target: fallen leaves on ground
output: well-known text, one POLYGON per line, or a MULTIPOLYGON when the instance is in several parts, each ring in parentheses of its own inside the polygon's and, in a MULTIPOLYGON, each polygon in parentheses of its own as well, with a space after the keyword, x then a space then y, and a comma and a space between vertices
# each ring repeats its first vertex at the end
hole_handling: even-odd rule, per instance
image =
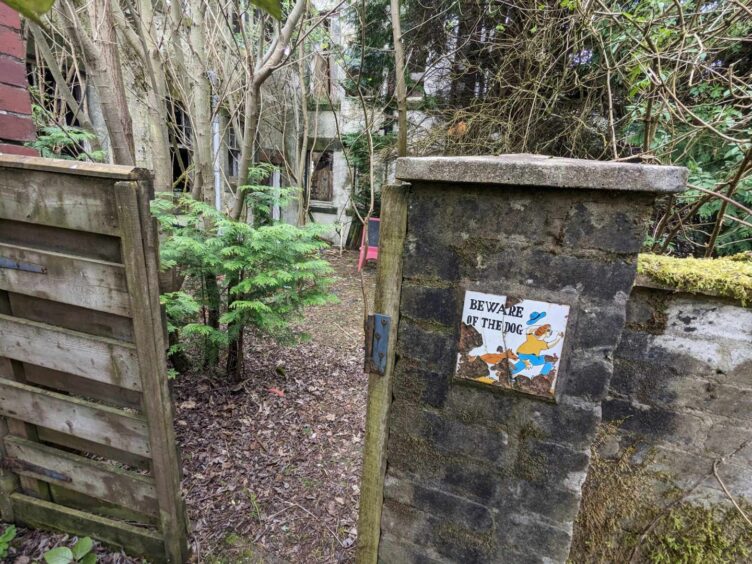
MULTIPOLYGON (((311 341, 285 348, 266 338, 247 339, 246 379, 238 392, 236 384, 200 374, 183 375, 175 383, 178 434, 184 471, 183 485, 192 529, 192 547, 198 561, 328 562, 350 562, 354 560, 367 379, 363 372, 363 297, 359 275, 355 274, 357 253, 327 253, 339 276, 334 288, 340 303, 309 309, 301 328, 311 334, 311 341)), ((368 293, 372 295, 373 269, 365 275, 368 293)))

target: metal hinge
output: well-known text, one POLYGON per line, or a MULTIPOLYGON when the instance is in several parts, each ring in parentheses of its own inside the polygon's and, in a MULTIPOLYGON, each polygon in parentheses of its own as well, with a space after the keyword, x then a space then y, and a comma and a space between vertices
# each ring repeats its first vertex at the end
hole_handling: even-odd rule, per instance
POLYGON ((378 314, 368 316, 366 324, 365 339, 365 368, 366 372, 374 372, 383 375, 386 369, 389 337, 391 325, 391 317, 386 315, 378 314))
POLYGON ((41 476, 45 476, 57 481, 64 482, 72 482, 72 478, 62 473, 11 457, 6 457, 1 459, 0 460, 0 468, 11 470, 13 472, 18 473, 29 472, 41 476))
POLYGON ((36 264, 21 262, 5 257, 0 256, 0 268, 11 269, 43 274, 47 274, 47 269, 44 267, 36 264))

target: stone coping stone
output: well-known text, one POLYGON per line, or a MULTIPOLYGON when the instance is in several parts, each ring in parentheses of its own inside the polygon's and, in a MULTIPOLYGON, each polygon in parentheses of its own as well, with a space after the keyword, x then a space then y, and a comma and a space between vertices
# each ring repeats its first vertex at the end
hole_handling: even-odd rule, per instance
POLYGON ((415 181, 494 185, 534 186, 541 187, 594 189, 667 193, 683 192, 686 188, 688 170, 684 167, 562 158, 530 154, 507 154, 496 156, 428 157, 406 157, 397 159, 396 178, 408 182, 415 181))

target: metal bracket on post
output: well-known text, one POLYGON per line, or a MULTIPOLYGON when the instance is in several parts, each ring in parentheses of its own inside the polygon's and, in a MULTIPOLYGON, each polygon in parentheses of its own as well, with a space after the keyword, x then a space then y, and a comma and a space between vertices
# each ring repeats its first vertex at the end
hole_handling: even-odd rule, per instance
POLYGON ((365 333, 366 340, 365 345, 365 370, 368 372, 374 372, 382 375, 385 373, 387 361, 388 343, 391 325, 391 317, 386 315, 378 314, 368 316, 366 324, 365 333))

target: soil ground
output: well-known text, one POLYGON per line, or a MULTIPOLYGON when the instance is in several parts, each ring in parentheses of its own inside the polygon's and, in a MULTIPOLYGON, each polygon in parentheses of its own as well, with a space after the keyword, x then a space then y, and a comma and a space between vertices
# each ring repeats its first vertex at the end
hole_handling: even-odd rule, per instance
MULTIPOLYGON (((174 381, 177 435, 182 457, 184 494, 191 526, 190 540, 195 562, 214 564, 298 562, 313 563, 353 562, 359 495, 359 479, 364 431, 367 379, 363 371, 363 292, 360 276, 356 273, 357 251, 325 252, 336 273, 333 288, 339 303, 309 309, 298 328, 311 336, 310 340, 293 346, 281 346, 268 339, 247 339, 244 383, 236 385, 198 371, 180 376, 174 381)), ((62 545, 71 546, 76 538, 20 529, 6 561, 24 564, 40 560, 45 550, 62 545)), ((140 562, 98 546, 100 564, 127 564, 140 562)), ((366 267, 363 278, 368 300, 372 300, 375 268, 366 267)))

